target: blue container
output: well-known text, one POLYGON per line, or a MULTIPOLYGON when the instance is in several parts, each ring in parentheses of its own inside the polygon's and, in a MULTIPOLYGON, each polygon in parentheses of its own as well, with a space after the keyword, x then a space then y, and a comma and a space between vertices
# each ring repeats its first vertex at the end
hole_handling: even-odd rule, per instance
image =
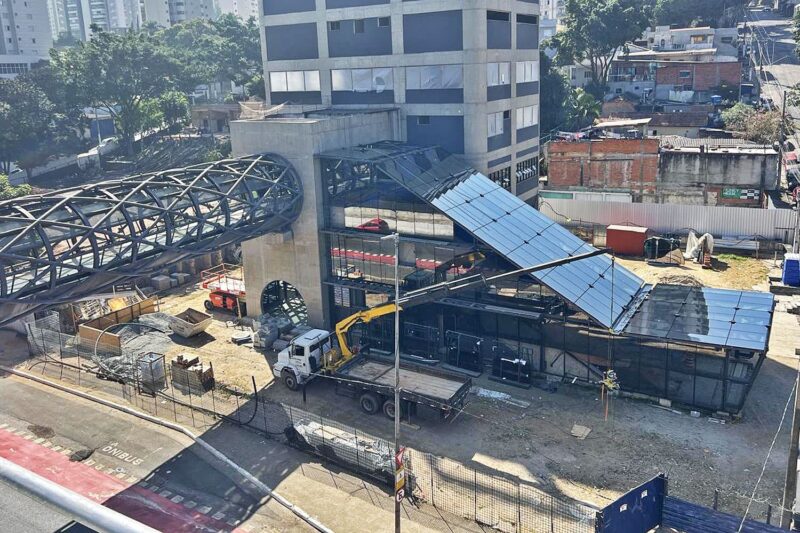
POLYGON ((800 286, 800 254, 785 254, 782 271, 782 281, 784 285, 795 286, 795 287, 800 286))

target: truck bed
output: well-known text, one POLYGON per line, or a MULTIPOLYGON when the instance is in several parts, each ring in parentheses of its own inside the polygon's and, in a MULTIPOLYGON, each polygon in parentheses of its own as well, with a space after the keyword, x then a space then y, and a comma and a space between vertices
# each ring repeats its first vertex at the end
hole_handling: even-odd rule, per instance
MULTIPOLYGON (((449 375, 433 369, 421 368, 417 369, 403 363, 400 370, 400 387, 403 392, 435 399, 448 404, 467 393, 471 380, 457 375, 449 375)), ((344 365, 336 374, 340 376, 388 387, 394 387, 394 365, 371 359, 366 360, 360 357, 344 365)))

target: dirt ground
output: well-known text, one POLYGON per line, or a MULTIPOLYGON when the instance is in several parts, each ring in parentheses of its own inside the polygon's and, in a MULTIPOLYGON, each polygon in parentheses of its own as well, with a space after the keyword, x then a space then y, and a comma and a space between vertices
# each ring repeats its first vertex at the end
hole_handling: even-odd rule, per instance
POLYGON ((688 262, 683 265, 652 265, 640 259, 617 258, 618 262, 641 277, 648 283, 666 282, 681 283, 685 277, 692 277, 704 286, 711 287, 750 290, 757 285, 763 285, 768 271, 773 265, 773 259, 765 260, 728 254, 721 254, 713 258, 712 269, 705 269, 697 263, 688 262))
MULTIPOLYGON (((791 348, 766 359, 738 422, 720 423, 705 416, 695 418, 684 412, 661 408, 649 402, 614 397, 607 421, 596 389, 561 383, 555 393, 535 388, 528 390, 505 386, 482 377, 474 381, 478 387, 505 392, 531 405, 526 408, 472 395, 466 408, 453 422, 444 424, 425 412, 413 422, 418 426, 403 425, 403 440, 411 447, 469 463, 479 463, 545 486, 552 490, 600 507, 661 471, 670 475, 670 494, 706 505, 712 504, 715 489, 720 489, 719 509, 742 515, 778 426, 796 375, 797 358, 791 348), (576 422, 592 429, 587 439, 579 441, 569 433, 576 422)), ((302 394, 292 392, 273 380, 270 369, 277 355, 233 344, 229 338, 237 329, 231 314, 215 310, 213 323, 205 335, 176 345, 170 353, 194 352, 213 365, 218 382, 244 390, 252 390, 252 375, 268 398, 304 408, 387 439, 392 433, 392 422, 380 415, 363 415, 354 400, 336 394, 332 383, 321 378, 309 386, 307 404, 302 405, 302 394)), ((706 286, 748 289, 763 285, 772 262, 724 255, 715 262, 716 270, 704 270, 692 263, 681 267, 652 267, 641 261, 619 260, 650 283, 669 277, 690 275, 706 286)), ((773 504, 773 515, 778 515, 788 454, 790 410, 766 467, 749 516, 764 519, 768 504, 773 504)), ((207 295, 197 284, 174 290, 160 299, 160 311, 175 314, 189 307, 201 310, 207 295)), ((797 324, 795 317, 785 314, 790 327, 797 324)))

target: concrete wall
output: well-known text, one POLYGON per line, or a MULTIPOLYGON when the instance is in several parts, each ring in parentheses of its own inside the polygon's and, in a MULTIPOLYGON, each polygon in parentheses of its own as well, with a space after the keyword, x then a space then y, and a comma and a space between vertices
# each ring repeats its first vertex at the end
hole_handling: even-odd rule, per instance
POLYGON ((292 163, 301 179, 304 191, 304 202, 302 212, 288 234, 263 236, 243 243, 242 248, 248 312, 253 317, 261 313, 260 299, 264 287, 272 281, 281 280, 291 283, 300 293, 308 306, 310 326, 325 328, 329 327, 327 287, 323 285, 326 266, 323 262, 327 256, 320 231, 323 226, 323 186, 315 156, 323 152, 383 140, 396 140, 400 138, 399 117, 396 111, 323 118, 293 118, 252 121, 235 121, 231 123, 232 156, 268 152, 279 154, 292 163))
POLYGON ((699 149, 668 150, 660 149, 658 139, 629 140, 621 139, 604 139, 591 141, 550 143, 548 150, 549 167, 548 188, 556 190, 585 190, 631 192, 635 202, 758 207, 763 205, 763 191, 777 189, 779 156, 774 150, 761 148, 728 150, 716 149, 700 153, 699 149))

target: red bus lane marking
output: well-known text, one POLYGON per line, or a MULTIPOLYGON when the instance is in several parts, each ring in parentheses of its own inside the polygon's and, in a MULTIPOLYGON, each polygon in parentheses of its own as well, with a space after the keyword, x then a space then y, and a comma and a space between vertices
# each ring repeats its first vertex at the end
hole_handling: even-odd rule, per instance
POLYGON ((7 431, 0 430, 0 456, 36 474, 141 522, 160 531, 200 531, 217 532, 221 530, 229 530, 238 531, 226 523, 212 518, 173 502, 164 497, 78 462, 70 461, 68 456, 51 450, 7 431))

